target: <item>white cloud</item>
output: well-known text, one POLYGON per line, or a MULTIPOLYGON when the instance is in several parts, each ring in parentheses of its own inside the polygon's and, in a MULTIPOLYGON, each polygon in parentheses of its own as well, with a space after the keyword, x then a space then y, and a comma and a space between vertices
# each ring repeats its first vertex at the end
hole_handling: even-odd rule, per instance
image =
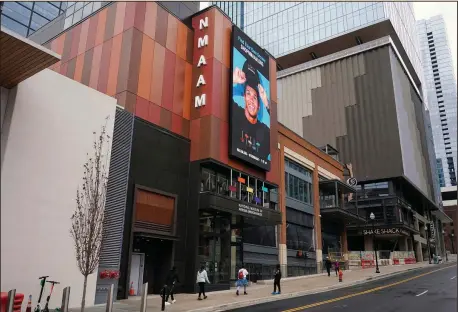
POLYGON ((457 77, 457 2, 414 2, 414 8, 417 21, 418 20, 423 19, 427 19, 433 16, 438 15, 442 15, 446 24, 447 32, 448 39, 453 61, 453 65, 454 69, 455 77, 457 77))

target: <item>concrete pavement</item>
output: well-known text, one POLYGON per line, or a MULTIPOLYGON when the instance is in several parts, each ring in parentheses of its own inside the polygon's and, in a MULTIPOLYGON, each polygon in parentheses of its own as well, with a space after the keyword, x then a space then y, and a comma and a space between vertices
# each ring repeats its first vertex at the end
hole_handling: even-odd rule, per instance
MULTIPOLYGON (((329 277, 323 274, 300 277, 282 279, 282 295, 271 296, 272 286, 268 283, 264 285, 253 285, 248 287, 248 296, 235 296, 235 290, 220 291, 208 293, 208 300, 197 301, 197 294, 178 294, 176 303, 166 307, 166 311, 198 311, 203 312, 224 311, 289 298, 293 298, 361 284, 376 279, 384 278, 405 272, 409 270, 415 270, 435 265, 430 265, 426 262, 409 265, 380 267, 381 274, 376 274, 374 268, 353 270, 344 272, 344 282, 340 284, 334 274, 329 277)), ((133 297, 128 299, 115 302, 113 308, 113 312, 131 312, 140 310, 140 297, 133 297)), ((160 311, 161 298, 157 295, 150 295, 147 299, 147 311, 160 311)), ((98 312, 105 311, 105 305, 100 305, 92 307, 86 308, 86 312, 98 312)))

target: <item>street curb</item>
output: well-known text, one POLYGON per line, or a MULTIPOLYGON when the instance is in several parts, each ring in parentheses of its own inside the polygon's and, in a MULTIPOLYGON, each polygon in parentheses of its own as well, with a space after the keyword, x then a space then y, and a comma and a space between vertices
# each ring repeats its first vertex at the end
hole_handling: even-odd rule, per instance
POLYGON ((425 267, 411 268, 402 271, 394 272, 382 275, 383 276, 370 277, 352 282, 347 284, 338 284, 312 290, 302 291, 280 295, 272 296, 268 296, 251 300, 229 303, 221 305, 200 308, 198 309, 188 310, 188 312, 217 312, 230 310, 260 304, 266 303, 292 298, 308 295, 326 292, 332 290, 354 286, 372 281, 379 280, 402 274, 408 272, 414 271, 426 268, 429 266, 423 266, 425 267))

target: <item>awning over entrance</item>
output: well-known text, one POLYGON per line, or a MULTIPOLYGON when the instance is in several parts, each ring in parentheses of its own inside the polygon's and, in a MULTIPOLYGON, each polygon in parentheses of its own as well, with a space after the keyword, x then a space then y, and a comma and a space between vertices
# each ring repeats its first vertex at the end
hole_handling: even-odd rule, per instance
POLYGON ((281 213, 278 211, 260 206, 251 204, 235 199, 209 192, 204 192, 200 194, 199 209, 208 209, 210 208, 245 217, 245 221, 248 223, 252 223, 258 225, 276 225, 281 224, 281 213))

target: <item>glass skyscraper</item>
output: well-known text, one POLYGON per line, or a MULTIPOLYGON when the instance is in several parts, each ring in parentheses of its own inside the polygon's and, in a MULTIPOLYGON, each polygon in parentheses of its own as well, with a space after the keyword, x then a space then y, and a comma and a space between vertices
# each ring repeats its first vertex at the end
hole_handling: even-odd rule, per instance
POLYGON ((409 2, 211 2, 221 8, 232 20, 238 26, 260 45, 276 57, 282 56, 357 29, 388 19, 390 20, 418 76, 422 79, 421 58, 419 54, 418 38, 416 34, 413 4, 409 2))
POLYGON ((22 36, 27 37, 34 33, 37 30, 51 21, 64 12, 67 6, 67 2, 39 2, 26 1, 22 2, 1 2, 1 25, 6 28, 22 36))
POLYGON ((425 82, 423 89, 429 104, 432 128, 435 148, 439 182, 441 187, 452 186, 456 185, 457 155, 457 88, 456 79, 453 68, 452 56, 450 50, 445 22, 442 16, 435 16, 427 20, 421 20, 417 22, 417 30, 419 39, 425 82))

